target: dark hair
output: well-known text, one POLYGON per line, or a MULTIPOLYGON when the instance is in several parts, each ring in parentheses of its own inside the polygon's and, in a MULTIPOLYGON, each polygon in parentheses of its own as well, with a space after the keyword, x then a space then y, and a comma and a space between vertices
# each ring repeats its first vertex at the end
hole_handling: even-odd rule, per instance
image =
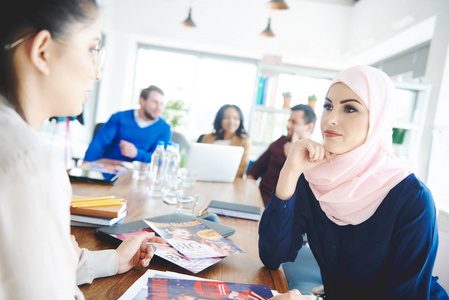
POLYGON ((16 74, 12 64, 13 57, 16 47, 10 48, 8 46, 22 38, 28 35, 37 33, 43 30, 48 30, 53 37, 59 37, 66 33, 67 25, 76 22, 84 23, 92 19, 91 8, 97 9, 97 5, 95 0, 15 0, 13 1, 2 1, 0 8, 0 92, 15 109, 24 120, 23 110, 18 100, 17 89, 16 74))
POLYGON ((149 95, 151 91, 155 91, 162 95, 164 95, 163 90, 158 87, 154 85, 150 85, 150 86, 142 90, 141 94, 140 95, 143 99, 147 100, 148 96, 149 95))
POLYGON ((221 107, 217 113, 217 114, 214 121, 214 128, 215 132, 214 133, 217 137, 219 139, 223 139, 224 135, 224 132, 221 125, 222 121, 224 117, 224 111, 228 108, 232 108, 236 109, 239 114, 240 120, 240 125, 236 132, 237 136, 242 137, 247 137, 248 135, 244 127, 244 120, 243 115, 239 107, 235 105, 226 104, 221 107))
POLYGON ((306 124, 313 123, 315 124, 316 120, 316 116, 313 110, 310 106, 302 104, 298 104, 300 105, 293 106, 291 109, 291 111, 296 111, 300 110, 304 111, 304 117, 303 117, 306 124))

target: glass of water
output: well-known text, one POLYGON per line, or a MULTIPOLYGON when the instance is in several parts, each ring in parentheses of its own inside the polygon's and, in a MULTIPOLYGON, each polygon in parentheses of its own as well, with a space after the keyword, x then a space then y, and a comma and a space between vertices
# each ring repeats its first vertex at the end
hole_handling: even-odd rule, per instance
POLYGON ((133 161, 134 170, 133 171, 133 179, 138 180, 146 180, 148 173, 148 169, 149 171, 150 164, 143 162, 137 161, 133 161))
POLYGON ((192 216, 194 215, 194 211, 196 206, 198 202, 199 194, 197 193, 192 189, 183 189, 177 191, 177 207, 176 212, 186 214, 192 216))
POLYGON ((189 188, 194 186, 195 185, 198 173, 196 170, 188 169, 183 169, 181 170, 181 174, 182 186, 185 188, 189 188))

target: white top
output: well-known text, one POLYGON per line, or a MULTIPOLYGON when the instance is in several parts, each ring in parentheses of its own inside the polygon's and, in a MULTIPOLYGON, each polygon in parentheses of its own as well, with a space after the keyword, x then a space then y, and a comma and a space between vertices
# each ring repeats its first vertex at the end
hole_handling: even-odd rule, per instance
POLYGON ((214 144, 223 145, 229 145, 231 144, 231 140, 230 139, 228 140, 218 140, 218 139, 214 141, 214 144))
POLYGON ((78 259, 70 238, 70 213, 69 209, 72 193, 71 188, 63 162, 54 155, 49 147, 40 141, 38 133, 25 122, 6 102, 0 95, 0 239, 1 243, 0 250, 0 299, 75 299, 85 299, 76 284, 91 282, 94 277, 113 275, 117 270, 117 255, 114 250, 93 252, 84 250, 77 271, 78 259))
POLYGON ((139 110, 137 109, 135 110, 134 111, 134 117, 136 122, 140 128, 144 128, 149 126, 153 124, 157 121, 158 121, 158 118, 154 120, 150 120, 148 121, 141 118, 140 118, 139 114, 139 110))

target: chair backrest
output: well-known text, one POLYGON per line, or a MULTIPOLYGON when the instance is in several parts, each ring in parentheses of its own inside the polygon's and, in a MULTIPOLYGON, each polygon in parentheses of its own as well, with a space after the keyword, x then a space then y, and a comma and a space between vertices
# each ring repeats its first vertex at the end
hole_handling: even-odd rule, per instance
POLYGON ((100 128, 104 123, 97 123, 95 126, 93 133, 93 135, 94 137, 100 128))
POLYGON ((298 252, 298 256, 294 262, 289 262, 282 265, 285 276, 289 289, 297 289, 304 294, 311 295, 315 287, 322 285, 320 269, 310 248, 306 243, 298 252))
POLYGON ((439 243, 438 250, 434 267, 433 272, 433 276, 438 276, 439 278, 438 283, 447 291, 449 291, 449 213, 443 210, 439 209, 438 214, 438 223, 439 231, 438 229, 439 239, 439 243))
POLYGON ((190 143, 184 135, 180 133, 173 131, 172 134, 171 141, 175 143, 179 144, 180 148, 179 150, 181 151, 184 149, 186 154, 188 154, 190 150, 190 143))

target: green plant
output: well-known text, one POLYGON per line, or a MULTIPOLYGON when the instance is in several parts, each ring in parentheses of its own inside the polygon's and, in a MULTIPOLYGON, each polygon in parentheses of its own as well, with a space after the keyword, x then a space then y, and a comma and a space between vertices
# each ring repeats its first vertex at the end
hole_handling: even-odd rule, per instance
POLYGON ((283 95, 281 96, 286 97, 291 97, 291 92, 289 91, 287 91, 281 94, 283 95))
POLYGON ((392 137, 393 143, 397 144, 401 144, 403 143, 406 132, 406 129, 394 128, 393 127, 393 132, 392 137))
POLYGON ((173 131, 175 131, 178 126, 182 125, 182 120, 186 114, 187 110, 184 106, 184 101, 182 100, 176 99, 178 100, 172 99, 167 102, 163 111, 162 116, 170 125, 171 126, 173 131))
POLYGON ((315 94, 308 96, 308 101, 317 101, 317 99, 315 95, 315 94))

